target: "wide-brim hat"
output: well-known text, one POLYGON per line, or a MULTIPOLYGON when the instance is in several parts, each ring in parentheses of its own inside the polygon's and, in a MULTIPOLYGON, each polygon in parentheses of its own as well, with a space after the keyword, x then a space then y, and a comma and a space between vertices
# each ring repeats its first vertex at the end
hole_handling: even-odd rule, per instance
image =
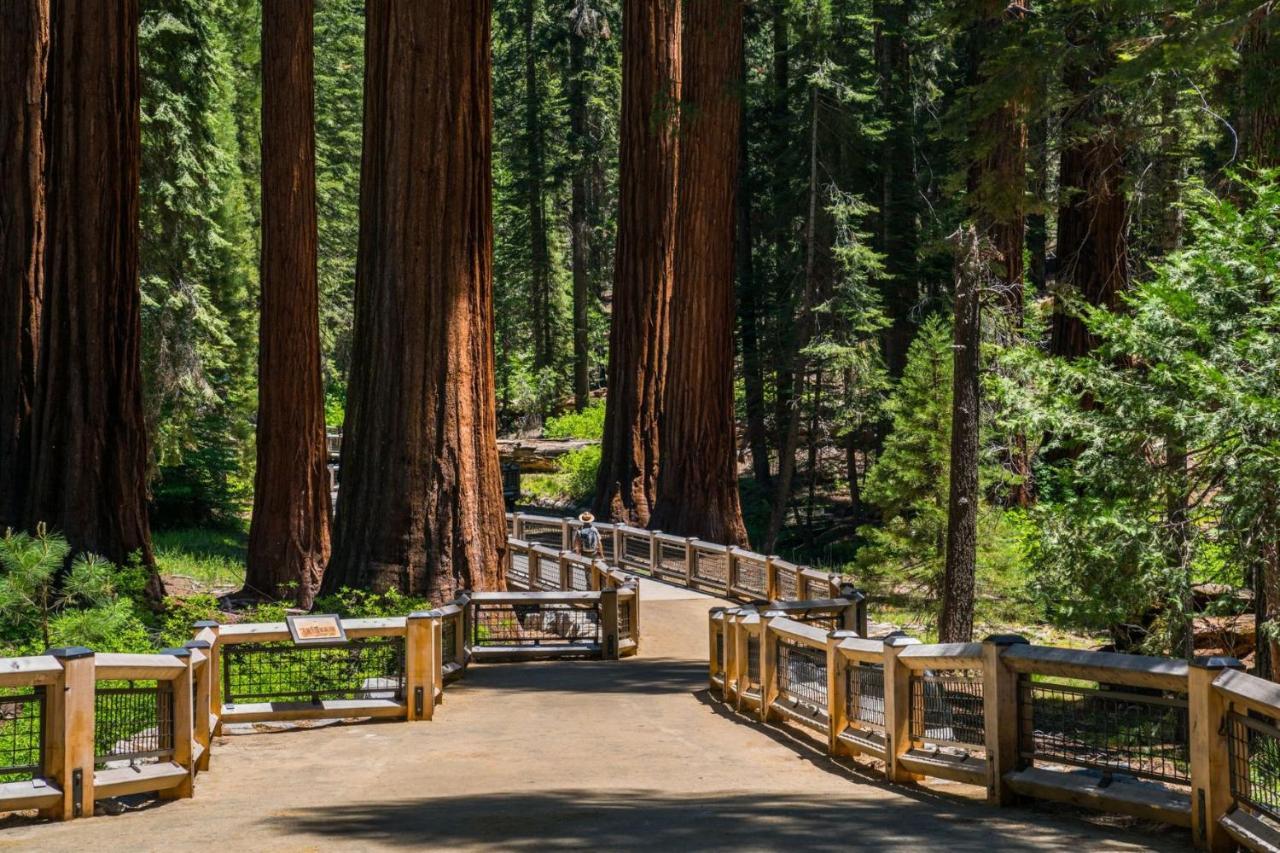
POLYGON ((592 513, 588 512, 583 512, 578 516, 578 520, 584 523, 590 523, 594 521, 595 517, 592 513))

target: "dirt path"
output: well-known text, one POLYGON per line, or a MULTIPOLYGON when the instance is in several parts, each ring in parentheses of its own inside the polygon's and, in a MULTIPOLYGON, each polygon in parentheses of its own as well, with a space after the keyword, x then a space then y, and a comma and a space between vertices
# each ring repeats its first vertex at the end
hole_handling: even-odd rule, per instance
POLYGON ((433 848, 538 849, 818 849, 1077 850, 1184 849, 1185 832, 1143 832, 1096 826, 1048 810, 994 810, 961 795, 961 786, 911 789, 883 785, 871 772, 829 760, 809 739, 728 714, 706 695, 706 611, 713 599, 646 582, 643 591, 642 656, 618 663, 586 662, 476 666, 449 688, 433 722, 335 726, 318 730, 226 737, 215 743, 212 770, 198 779, 196 797, 120 815, 53 825, 15 826, 0 831, 0 850, 164 850, 281 851, 433 848))

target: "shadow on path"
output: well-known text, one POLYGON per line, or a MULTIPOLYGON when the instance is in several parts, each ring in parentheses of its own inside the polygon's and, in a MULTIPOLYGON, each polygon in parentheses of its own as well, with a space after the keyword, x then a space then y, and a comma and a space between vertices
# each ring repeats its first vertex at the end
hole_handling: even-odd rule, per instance
MULTIPOLYGON (((699 796, 671 796, 648 790, 573 790, 524 791, 402 800, 383 803, 341 804, 303 814, 284 814, 267 820, 271 831, 313 837, 319 842, 345 846, 369 844, 409 847, 443 847, 480 846, 511 850, 571 849, 636 850, 733 849, 873 850, 938 849, 965 851, 1098 850, 1097 838, 1065 832, 1059 821, 1042 826, 1005 822, 987 810, 968 807, 947 810, 937 805, 927 811, 913 803, 848 800, 837 797, 819 800, 777 794, 711 793, 699 796)), ((1161 839, 1119 833, 1116 848, 1159 844, 1161 839)))
POLYGON ((664 658, 644 658, 618 661, 568 661, 532 663, 474 664, 467 670, 466 676, 448 688, 449 692, 473 690, 515 690, 536 692, 591 693, 623 693, 641 695, 692 693, 707 684, 707 664, 694 661, 664 658))

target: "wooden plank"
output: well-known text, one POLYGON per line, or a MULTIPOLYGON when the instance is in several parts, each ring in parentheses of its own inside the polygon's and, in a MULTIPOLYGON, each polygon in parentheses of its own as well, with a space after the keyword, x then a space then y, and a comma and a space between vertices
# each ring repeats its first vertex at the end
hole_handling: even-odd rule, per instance
POLYGON ((1025 647, 1025 638, 1014 635, 997 635, 988 638, 982 643, 983 665, 983 697, 985 740, 988 767, 987 798, 989 802, 1000 805, 1012 805, 1016 800, 1016 792, 1005 783, 1008 774, 1022 769, 1025 763, 1019 748, 1019 728, 1021 724, 1018 705, 1018 675, 1004 663, 1010 649, 1025 647))
POLYGON ((887 753, 886 744, 881 733, 866 731, 854 728, 848 728, 837 734, 838 741, 848 750, 856 754, 860 754, 887 762, 887 753))
POLYGON ((252 642, 262 642, 291 641, 292 637, 286 623, 242 623, 221 626, 219 633, 219 642, 224 645, 252 642))
POLYGON ((325 700, 317 704, 307 702, 291 703, 284 702, 250 703, 223 706, 221 718, 223 723, 239 723, 327 719, 382 718, 403 718, 407 716, 408 706, 404 700, 325 700))
POLYGON ((600 643, 570 643, 565 644, 538 646, 490 646, 474 647, 471 652, 472 658, 475 662, 498 661, 546 660, 561 658, 599 657, 601 653, 600 643))
POLYGON ((381 618, 341 619, 344 631, 349 639, 357 639, 371 637, 403 636, 406 628, 406 617, 385 617, 381 618))
POLYGON ((837 647, 842 656, 851 661, 857 662, 880 663, 883 655, 883 642, 879 640, 873 640, 857 637, 850 637, 842 640, 837 647))
POLYGON ((434 701, 433 659, 437 652, 434 643, 432 624, 437 621, 436 610, 413 614, 406 620, 406 679, 405 694, 407 701, 407 716, 409 721, 429 720, 433 717, 434 701))
POLYGON ((162 792, 182 785, 187 776, 187 770, 174 762, 162 762, 157 764, 139 765, 98 771, 94 773, 94 788, 96 798, 116 797, 147 792, 162 792))
POLYGON ((477 592, 472 594, 472 600, 479 603, 508 604, 556 603, 592 603, 600 600, 600 592, 584 591, 542 591, 540 592, 477 592))
POLYGON ((1124 814, 1190 828, 1191 824, 1191 799, 1189 793, 1170 789, 1156 783, 1116 779, 1105 787, 1099 787, 1099 775, 1080 771, 1061 772, 1036 768, 1028 768, 1006 774, 1005 783, 1020 795, 1070 804, 1100 811, 1124 814))
POLYGON ((899 656, 908 646, 918 644, 918 640, 904 636, 890 636, 884 640, 883 652, 884 672, 884 717, 886 736, 887 775, 891 781, 900 782, 918 781, 919 776, 900 764, 897 758, 911 749, 912 743, 910 731, 911 707, 910 670, 898 661, 899 656))
POLYGON ((1228 853, 1235 845, 1219 821, 1233 806, 1226 720, 1228 705, 1226 694, 1213 688, 1213 682, 1229 664, 1240 665, 1233 659, 1209 658, 1195 661, 1189 670, 1188 715, 1191 784, 1198 806, 1193 812, 1193 836, 1204 849, 1228 853))
POLYGON ((1221 673, 1213 682, 1213 687, 1225 694, 1229 700, 1240 703, 1252 710, 1267 716, 1280 717, 1280 685, 1236 670, 1229 670, 1221 673))
POLYGON ((900 657, 903 663, 914 671, 929 669, 967 669, 980 670, 982 666, 982 645, 978 643, 951 643, 947 644, 923 644, 905 649, 900 657))
MULTIPOLYGON (((783 616, 773 616, 770 620, 770 628, 779 635, 810 647, 825 650, 828 632, 824 629, 792 620, 783 616)), ((777 612, 770 610, 770 614, 777 612)))
POLYGON ((987 762, 984 758, 953 756, 948 754, 918 749, 913 749, 897 757, 898 763, 907 770, 916 775, 940 778, 985 788, 987 784, 987 762))
POLYGON ((172 655, 156 654, 158 655, 109 653, 96 655, 96 679, 100 681, 105 680, 171 680, 181 674, 186 668, 186 662, 172 655))
POLYGON ((194 707, 194 685, 189 650, 182 650, 188 652, 184 660, 187 664, 182 673, 172 680, 173 748, 172 762, 185 770, 185 778, 176 785, 166 789, 162 794, 163 799, 190 798, 193 794, 193 783, 196 767, 193 749, 195 734, 194 707))
POLYGON ((1138 655, 1104 652, 1095 652, 1034 645, 1017 645, 1009 648, 1004 657, 1007 665, 1016 672, 1081 679, 1101 682, 1179 691, 1187 690, 1188 665, 1185 661, 1138 655))
POLYGON ((42 809, 41 816, 61 820, 92 815, 94 795, 93 771, 95 752, 95 661, 93 653, 86 649, 74 648, 53 650, 62 665, 62 675, 54 689, 46 691, 45 728, 42 775, 56 785, 62 793, 60 800, 42 809), (77 800, 75 780, 78 773, 81 781, 77 800))
POLYGON ((27 780, 0 784, 0 813, 33 809, 46 809, 56 806, 63 798, 63 794, 58 786, 43 779, 27 780))
POLYGON ((1221 819, 1221 825, 1228 835, 1244 848, 1261 853, 1280 853, 1280 832, 1261 819, 1240 809, 1238 809, 1221 819))
POLYGON ((18 687, 56 684, 62 673, 62 666, 56 658, 47 655, 0 658, 0 687, 18 687))

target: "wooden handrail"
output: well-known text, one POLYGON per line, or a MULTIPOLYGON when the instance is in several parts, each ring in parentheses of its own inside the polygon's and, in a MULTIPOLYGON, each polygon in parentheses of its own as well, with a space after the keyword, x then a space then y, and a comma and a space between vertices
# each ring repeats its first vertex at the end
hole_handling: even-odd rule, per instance
POLYGON ((983 666, 981 643, 952 643, 950 644, 924 644, 913 646, 904 650, 899 657, 903 664, 915 671, 933 669, 981 670, 983 666))
POLYGON ((1009 648, 1002 657, 1008 667, 1018 673, 1054 676, 1179 691, 1187 690, 1188 665, 1185 661, 1154 657, 1110 652, 1096 652, 1044 646, 1018 645, 1009 648))
POLYGON ((1238 702, 1254 712, 1273 717, 1280 717, 1280 685, 1237 670, 1228 669, 1219 674, 1212 682, 1212 688, 1225 696, 1229 701, 1238 702))
POLYGON ((0 659, 0 687, 41 686, 55 684, 62 675, 63 667, 56 658, 47 655, 0 659))
POLYGON ((187 666, 186 662, 172 655, 158 654, 137 654, 107 653, 95 655, 95 677, 97 681, 110 680, 171 680, 186 670, 187 666))

